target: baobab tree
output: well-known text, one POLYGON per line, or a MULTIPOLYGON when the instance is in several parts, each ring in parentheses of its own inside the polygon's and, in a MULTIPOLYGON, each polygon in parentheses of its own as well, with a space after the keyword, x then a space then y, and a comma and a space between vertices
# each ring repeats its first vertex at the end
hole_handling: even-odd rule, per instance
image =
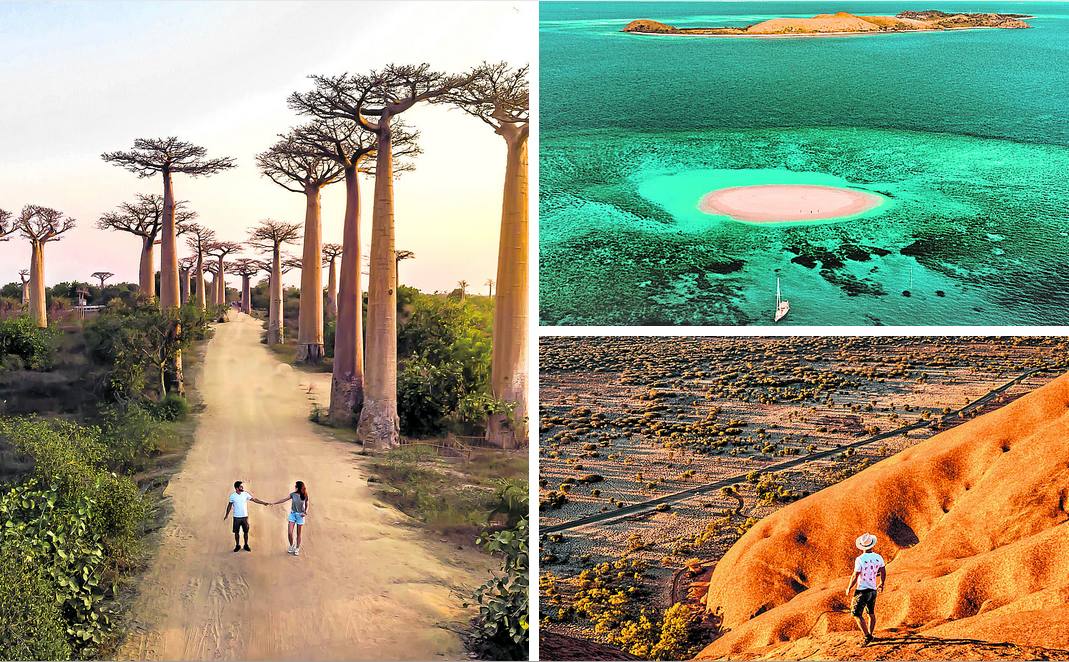
POLYGON ((10 235, 16 232, 18 229, 17 225, 12 222, 13 214, 9 211, 0 208, 0 241, 6 241, 10 239, 10 235))
POLYGON ((300 235, 300 224, 291 224, 268 219, 263 221, 251 231, 249 241, 255 247, 271 254, 269 285, 269 310, 267 336, 267 344, 280 344, 284 342, 282 298, 283 290, 282 286, 283 260, 281 249, 282 244, 295 242, 300 235))
POLYGON ((370 445, 385 448, 400 444, 399 421, 397 414, 396 374, 396 271, 393 202, 394 157, 393 150, 393 129, 396 118, 419 102, 433 101, 466 82, 466 78, 448 77, 423 64, 414 66, 391 65, 365 76, 313 77, 317 87, 316 102, 298 109, 321 119, 340 119, 354 122, 375 136, 375 188, 372 221, 371 264, 368 295, 368 322, 365 381, 365 399, 359 416, 358 435, 370 445))
POLYGON ((492 298, 493 294, 494 280, 492 279, 487 279, 484 284, 488 285, 488 297, 492 298))
POLYGON ((21 269, 18 273, 21 280, 22 290, 22 303, 24 306, 28 305, 30 300, 29 291, 29 281, 28 277, 30 272, 26 269, 21 269))
POLYGON ((262 270, 263 262, 250 258, 239 258, 233 261, 232 272, 241 276, 242 280, 240 307, 242 313, 251 314, 251 278, 262 270))
POLYGON ((469 285, 468 281, 463 280, 458 281, 459 298, 462 300, 464 299, 466 294, 466 290, 469 285))
POLYGON ((124 168, 142 178, 163 175, 163 213, 161 233, 161 279, 160 304, 163 311, 177 308, 180 304, 178 276, 177 235, 175 204, 172 181, 173 174, 185 174, 192 177, 209 176, 233 167, 235 162, 229 157, 207 159, 205 148, 171 137, 166 138, 146 139, 135 139, 132 151, 103 153, 102 160, 124 168))
POLYGON ((202 310, 206 309, 208 299, 204 282, 205 260, 206 251, 215 241, 215 231, 196 223, 185 224, 184 232, 187 236, 187 245, 193 252, 193 257, 195 261, 194 272, 196 291, 196 305, 202 310))
POLYGON ((91 277, 98 279, 100 284, 100 289, 103 290, 105 285, 105 281, 109 279, 115 275, 111 272, 101 271, 91 273, 91 277))
POLYGON ((217 262, 215 288, 213 294, 213 305, 225 305, 226 301, 225 284, 225 276, 226 272, 224 261, 227 256, 242 249, 242 245, 236 242, 222 241, 216 241, 211 243, 206 247, 205 254, 210 256, 216 258, 217 262))
POLYGON ((323 245, 322 250, 323 257, 327 263, 328 274, 325 305, 325 318, 328 320, 334 320, 337 316, 337 258, 342 255, 342 245, 335 243, 328 243, 323 245))
MULTIPOLYGON (((300 113, 317 117, 317 121, 295 128, 292 134, 296 145, 307 154, 330 160, 341 167, 345 183, 346 201, 343 223, 342 256, 337 293, 334 357, 329 418, 335 425, 350 425, 359 414, 363 399, 363 295, 359 270, 362 254, 359 208, 360 204, 359 174, 375 174, 374 166, 369 161, 375 152, 377 137, 361 128, 355 120, 331 116, 329 99, 337 89, 344 89, 345 77, 320 79, 312 91, 292 94, 289 100, 291 108, 300 113)), ((395 169, 402 170, 410 166, 397 160, 418 153, 417 133, 399 125, 395 127, 394 142, 395 169)))
POLYGON ((289 191, 303 194, 306 200, 302 260, 310 268, 302 270, 296 360, 300 362, 319 363, 324 355, 323 343, 322 230, 320 212, 320 195, 323 187, 340 180, 343 170, 336 162, 304 151, 291 134, 257 156, 257 163, 263 173, 278 185, 289 191))
POLYGON ((48 326, 46 305, 44 247, 47 243, 60 240, 62 234, 73 228, 77 222, 58 210, 34 205, 26 205, 15 222, 21 233, 31 244, 30 287, 30 312, 35 323, 40 329, 48 326))
POLYGON ((403 250, 395 250, 395 287, 399 288, 400 284, 399 277, 399 263, 402 261, 415 258, 416 256, 414 252, 410 250, 403 250))
MULTIPOLYGON (((157 238, 163 226, 164 200, 161 196, 154 194, 148 195, 138 194, 136 203, 124 202, 114 211, 103 214, 97 222, 97 228, 104 230, 110 229, 130 233, 141 239, 141 252, 139 266, 139 292, 148 299, 155 299, 155 247, 158 242, 157 238)), ((185 201, 176 201, 174 205, 174 220, 180 226, 196 217, 196 213, 186 209, 185 201)))
POLYGON ((497 272, 497 296, 495 300, 491 380, 492 394, 500 401, 513 404, 512 424, 501 414, 490 416, 486 433, 491 442, 504 447, 517 447, 526 437, 527 383, 528 269, 528 173, 529 98, 528 65, 514 69, 503 63, 484 64, 471 71, 468 84, 452 88, 444 99, 487 124, 504 139, 507 148, 497 272))
MULTIPOLYGON (((188 256, 180 259, 179 264, 180 304, 185 306, 189 301, 191 291, 190 286, 190 279, 194 268, 196 264, 196 256, 188 256)), ((184 229, 188 231, 188 226, 184 229)))

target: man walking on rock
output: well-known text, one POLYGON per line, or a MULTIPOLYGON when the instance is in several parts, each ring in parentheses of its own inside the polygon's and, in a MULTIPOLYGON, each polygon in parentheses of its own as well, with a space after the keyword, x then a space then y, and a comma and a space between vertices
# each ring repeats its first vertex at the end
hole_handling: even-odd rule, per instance
POLYGON ((249 500, 264 505, 270 505, 256 498, 244 489, 242 481, 234 482, 234 492, 230 495, 224 516, 224 521, 230 514, 233 508, 233 531, 235 542, 234 553, 242 550, 252 552, 248 542, 249 533, 248 510, 247 505, 249 500), (239 542, 239 531, 244 531, 244 547, 239 542))
POLYGON ((875 605, 877 594, 883 591, 886 578, 885 563, 883 557, 872 551, 878 541, 875 535, 864 533, 856 539, 855 545, 863 553, 855 559, 853 573, 845 592, 848 597, 852 588, 856 585, 851 607, 852 613, 864 636, 865 646, 872 641, 876 623, 875 612, 875 605), (868 611, 868 622, 863 619, 864 611, 868 611))

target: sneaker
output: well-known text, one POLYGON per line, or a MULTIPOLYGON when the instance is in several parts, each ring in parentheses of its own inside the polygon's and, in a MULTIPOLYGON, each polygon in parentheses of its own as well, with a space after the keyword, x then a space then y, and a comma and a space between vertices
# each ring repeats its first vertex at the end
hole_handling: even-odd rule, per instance
POLYGON ((288 553, 293 555, 296 548, 294 545, 290 545, 288 549, 288 553))
POLYGON ((247 543, 243 546, 244 551, 249 552, 251 552, 251 549, 247 543))
POLYGON ((236 544, 233 550, 233 552, 239 552, 241 549, 240 545, 238 545, 236 544))
POLYGON ((299 556, 300 552, 300 548, 299 547, 295 547, 293 553, 294 556, 299 556))

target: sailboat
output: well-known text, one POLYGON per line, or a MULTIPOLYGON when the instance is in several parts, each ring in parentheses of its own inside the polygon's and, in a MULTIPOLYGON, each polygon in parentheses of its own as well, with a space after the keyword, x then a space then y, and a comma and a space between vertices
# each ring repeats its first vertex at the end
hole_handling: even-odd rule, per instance
POLYGON ((777 322, 787 315, 790 310, 790 306, 789 301, 783 300, 781 296, 780 280, 777 276, 776 312, 775 313, 775 322, 777 322))

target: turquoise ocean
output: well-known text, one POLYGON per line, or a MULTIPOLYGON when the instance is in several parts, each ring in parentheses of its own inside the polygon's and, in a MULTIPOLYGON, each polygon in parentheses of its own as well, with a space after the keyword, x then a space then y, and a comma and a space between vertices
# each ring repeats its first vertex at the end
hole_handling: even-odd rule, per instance
POLYGON ((833 325, 1069 325, 1069 3, 1003 2, 794 2, 630 3, 542 3, 540 21, 540 320, 545 325, 706 325, 773 324, 777 277, 792 311, 780 324, 833 325), (801 38, 719 38, 633 35, 619 32, 631 19, 648 18, 679 26, 743 25, 778 16, 811 16, 819 13, 894 14, 907 9, 1029 14, 1033 28, 801 38), (859 188, 883 195, 887 203, 858 217, 811 224, 748 224, 696 211, 702 193, 724 186, 762 183, 819 183, 859 188))

